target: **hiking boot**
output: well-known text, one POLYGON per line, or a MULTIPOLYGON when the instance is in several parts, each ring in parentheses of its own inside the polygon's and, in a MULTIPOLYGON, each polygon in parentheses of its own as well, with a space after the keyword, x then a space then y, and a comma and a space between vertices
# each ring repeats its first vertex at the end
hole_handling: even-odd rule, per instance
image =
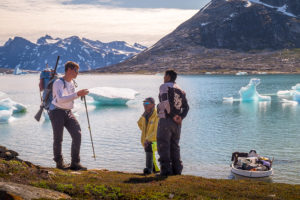
POLYGON ((63 160, 56 162, 56 168, 64 170, 68 169, 70 166, 69 164, 65 164, 63 160))
POLYGON ((151 170, 147 169, 149 168, 144 168, 143 173, 144 175, 148 175, 151 174, 151 170))
POLYGON ((79 163, 72 163, 70 167, 70 170, 78 171, 79 170, 86 171, 87 169, 88 168, 84 167, 79 163))

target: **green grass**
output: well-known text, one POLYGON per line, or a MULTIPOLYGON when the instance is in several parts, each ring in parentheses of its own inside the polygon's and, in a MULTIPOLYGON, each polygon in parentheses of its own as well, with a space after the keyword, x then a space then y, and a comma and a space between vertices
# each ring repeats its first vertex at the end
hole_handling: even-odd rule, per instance
POLYGON ((75 173, 71 171, 64 171, 56 169, 45 169, 29 166, 23 163, 16 161, 6 161, 0 160, 0 172, 2 181, 11 181, 31 185, 42 188, 50 189, 68 194, 74 199, 261 199, 268 200, 291 199, 300 199, 300 185, 294 185, 275 183, 270 183, 247 180, 232 180, 210 179, 192 176, 172 176, 165 178, 155 177, 154 175, 146 176, 141 174, 137 174, 118 172, 113 172, 102 170, 92 170, 75 173), (10 175, 6 174, 10 171, 10 175))

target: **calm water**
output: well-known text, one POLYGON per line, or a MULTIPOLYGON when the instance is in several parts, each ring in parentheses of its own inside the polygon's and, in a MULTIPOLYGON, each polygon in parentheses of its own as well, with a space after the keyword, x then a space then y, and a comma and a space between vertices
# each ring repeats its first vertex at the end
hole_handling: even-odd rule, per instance
MULTIPOLYGON (((231 153, 235 151, 243 151, 247 152, 251 149, 255 149, 262 155, 276 158, 273 166, 275 174, 271 180, 275 182, 280 182, 300 184, 300 117, 300 105, 283 104, 277 96, 272 95, 272 101, 267 103, 243 103, 239 102, 223 103, 222 97, 239 97, 238 92, 241 87, 247 85, 251 77, 257 77, 261 79, 261 83, 257 89, 260 94, 274 94, 279 90, 286 90, 300 82, 300 75, 272 75, 250 76, 220 76, 201 75, 197 76, 179 76, 178 81, 179 85, 186 91, 190 106, 190 111, 183 123, 181 139, 180 143, 184 168, 183 173, 213 178, 231 178, 230 167, 231 153)), ((76 110, 83 132, 81 154, 82 163, 89 168, 96 168, 134 172, 143 172, 145 156, 140 141, 140 133, 136 123, 143 111, 142 101, 145 97, 152 96, 157 100, 158 88, 162 82, 163 76, 131 75, 80 75, 77 80, 79 88, 88 88, 104 86, 133 88, 141 93, 134 101, 129 101, 128 106, 118 107, 104 107, 96 108, 89 105, 89 113, 97 160, 93 161, 92 152, 84 107, 80 100, 76 100, 76 110)), ((36 122, 33 118, 39 107, 38 75, 32 75, 18 76, 9 75, 0 77, 0 91, 7 93, 12 100, 28 105, 28 110, 26 114, 16 116, 15 120, 8 124, 0 124, 0 145, 6 146, 19 152, 21 158, 45 166, 54 166, 52 159, 52 130, 50 122, 44 121, 36 122)), ((65 130, 63 146, 65 160, 70 161, 70 150, 71 140, 69 134, 65 130)))

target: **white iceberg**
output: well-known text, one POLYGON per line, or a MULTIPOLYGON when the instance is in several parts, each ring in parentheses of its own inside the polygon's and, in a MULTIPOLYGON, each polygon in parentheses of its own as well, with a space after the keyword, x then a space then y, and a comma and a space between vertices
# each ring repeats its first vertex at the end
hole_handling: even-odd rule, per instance
POLYGON ((298 91, 294 91, 293 98, 294 101, 300 102, 300 92, 298 91))
POLYGON ((89 93, 88 95, 92 97, 94 99, 94 103, 96 104, 107 105, 124 105, 130 100, 136 99, 135 98, 138 93, 138 92, 132 89, 126 88, 103 87, 97 87, 95 88, 89 89, 89 93))
POLYGON ((5 98, 5 99, 0 100, 0 121, 1 123, 5 123, 9 122, 9 121, 12 117, 12 115, 18 113, 22 113, 26 112, 26 108, 27 109, 25 105, 13 101, 9 98, 5 98))
POLYGON ((10 118, 11 120, 12 114, 12 110, 0 110, 0 123, 5 123, 9 122, 10 118))
POLYGON ((277 96, 282 97, 280 98, 284 98, 293 99, 295 101, 300 102, 300 85, 299 83, 297 84, 296 85, 291 87, 291 90, 282 90, 277 92, 277 96))
POLYGON ((246 72, 240 72, 242 71, 238 72, 237 71, 236 75, 248 75, 248 73, 246 72))
POLYGON ((17 113, 21 113, 26 111, 26 106, 20 103, 15 102, 13 101, 9 98, 5 98, 5 99, 0 100, 0 110, 12 110, 13 114, 17 113))
POLYGON ((283 91, 278 91, 277 94, 277 96, 284 97, 288 97, 293 95, 293 92, 290 90, 281 90, 283 91))
POLYGON ((15 67, 13 74, 16 75, 20 75, 27 74, 27 72, 25 72, 19 68, 19 65, 15 67))
POLYGON ((292 86, 292 90, 294 90, 300 92, 300 84, 299 83, 294 86, 292 86))
POLYGON ((260 84, 260 79, 256 78, 252 78, 247 86, 241 88, 239 92, 241 99, 241 101, 271 101, 271 97, 269 96, 263 96, 259 94, 256 90, 256 86, 260 84))

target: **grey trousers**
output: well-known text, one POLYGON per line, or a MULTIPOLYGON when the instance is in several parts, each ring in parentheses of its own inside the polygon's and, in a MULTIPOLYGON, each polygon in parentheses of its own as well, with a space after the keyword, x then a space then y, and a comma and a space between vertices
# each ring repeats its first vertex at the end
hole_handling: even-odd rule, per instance
POLYGON ((172 119, 168 118, 161 118, 158 123, 157 140, 158 153, 160 157, 159 160, 161 168, 161 175, 180 175, 182 171, 183 167, 182 162, 180 156, 180 148, 179 144, 181 129, 181 125, 176 124, 172 119))
POLYGON ((79 124, 72 112, 73 111, 67 110, 56 109, 49 112, 49 115, 51 122, 53 130, 53 148, 54 160, 55 162, 59 162, 63 160, 62 152, 62 148, 63 134, 64 127, 66 127, 72 138, 71 155, 72 159, 72 163, 78 163, 80 162, 80 158, 79 153, 80 155, 81 137, 81 129, 79 124))

